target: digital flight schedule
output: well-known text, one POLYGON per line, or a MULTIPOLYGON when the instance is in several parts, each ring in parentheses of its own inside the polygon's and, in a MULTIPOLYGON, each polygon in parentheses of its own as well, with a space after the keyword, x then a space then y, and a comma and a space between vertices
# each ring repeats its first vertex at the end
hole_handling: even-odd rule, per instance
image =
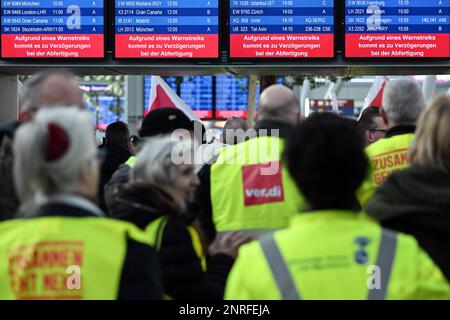
POLYGON ((230 0, 230 58, 239 58, 330 58, 334 57, 334 0, 263 0, 259 1, 249 0, 230 0))
POLYGON ((345 15, 346 23, 345 50, 347 58, 450 58, 450 0, 386 0, 380 1, 358 0, 346 0, 345 15))
POLYGON ((201 58, 219 58, 219 0, 177 0, 139 1, 115 0, 115 46, 116 58, 184 59, 201 58))
POLYGON ((45 58, 49 59, 66 58, 104 58, 104 0, 20 0, 1 0, 1 58, 45 58))

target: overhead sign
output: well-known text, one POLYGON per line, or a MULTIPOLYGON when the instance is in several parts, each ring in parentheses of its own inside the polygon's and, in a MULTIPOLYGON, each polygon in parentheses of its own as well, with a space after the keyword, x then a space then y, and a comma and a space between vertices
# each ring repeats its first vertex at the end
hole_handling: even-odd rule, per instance
POLYGON ((346 33, 345 38, 345 55, 349 58, 450 58, 450 0, 386 0, 382 1, 354 0, 347 0, 345 6, 346 33))
POLYGON ((288 58, 292 59, 313 58, 334 58, 334 0, 283 0, 261 1, 250 1, 230 0, 230 58, 288 58))
POLYGON ((219 0, 187 0, 137 1, 131 1, 115 0, 115 58, 181 59, 206 58, 219 58, 219 0))
POLYGON ((45 58, 49 59, 66 58, 104 58, 104 5, 103 0, 48 0, 14 1, 2 0, 1 5, 1 58, 34 58, 38 59, 45 58))

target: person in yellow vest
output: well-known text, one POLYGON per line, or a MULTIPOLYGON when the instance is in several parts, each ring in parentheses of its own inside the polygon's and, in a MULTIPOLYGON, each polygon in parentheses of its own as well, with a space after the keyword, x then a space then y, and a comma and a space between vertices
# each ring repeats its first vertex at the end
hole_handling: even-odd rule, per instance
POLYGON ((391 299, 450 299, 450 287, 442 273, 413 237, 382 228, 373 220, 358 212, 355 191, 366 175, 367 161, 363 149, 364 143, 354 123, 331 113, 313 115, 304 121, 288 143, 286 150, 287 165, 300 190, 310 204, 310 210, 299 214, 292 219, 289 227, 264 237, 258 241, 242 246, 227 282, 225 298, 242 300, 263 299, 309 300, 334 299, 368 299, 372 300, 391 299))
MULTIPOLYGON (((215 163, 211 165, 206 165, 199 173, 201 184, 197 191, 196 197, 201 208, 201 223, 210 241, 215 238, 216 234, 221 235, 238 230, 257 236, 269 231, 287 226, 290 218, 304 206, 304 202, 296 190, 295 185, 287 170, 282 163, 281 155, 284 147, 284 140, 292 128, 299 124, 301 118, 299 100, 289 88, 281 85, 275 85, 268 88, 261 94, 258 112, 254 128, 247 131, 239 130, 234 131, 235 135, 241 133, 237 140, 238 144, 222 149, 215 163)), ((229 141, 234 141, 234 137, 225 137, 229 141)))
POLYGON ((166 297, 171 299, 218 300, 222 299, 227 276, 236 256, 239 245, 252 239, 238 234, 231 234, 227 237, 215 241, 209 249, 205 244, 201 231, 196 225, 196 212, 190 210, 189 203, 193 198, 194 191, 199 182, 195 172, 195 167, 192 156, 192 141, 181 142, 167 136, 149 139, 137 155, 136 161, 131 169, 129 183, 118 192, 113 210, 113 216, 133 223, 141 229, 146 231, 148 238, 154 245, 158 252, 162 267, 163 281, 166 297))
POLYGON ((377 141, 366 148, 366 153, 370 162, 369 174, 358 191, 358 199, 363 208, 371 198, 376 190, 392 173, 403 169, 409 166, 408 153, 413 140, 417 122, 422 112, 425 108, 425 104, 423 94, 421 89, 415 81, 407 79, 389 81, 384 91, 381 114, 385 123, 389 129, 384 138, 377 141))
POLYGON ((33 121, 21 126, 16 134, 14 142, 14 180, 21 203, 18 219, 0 224, 0 299, 44 300, 71 299, 107 300, 114 299, 162 299, 162 292, 158 256, 143 232, 131 224, 104 218, 102 212, 95 203, 99 179, 99 166, 97 152, 94 142, 94 133, 91 113, 74 108, 56 108, 40 110, 33 121))

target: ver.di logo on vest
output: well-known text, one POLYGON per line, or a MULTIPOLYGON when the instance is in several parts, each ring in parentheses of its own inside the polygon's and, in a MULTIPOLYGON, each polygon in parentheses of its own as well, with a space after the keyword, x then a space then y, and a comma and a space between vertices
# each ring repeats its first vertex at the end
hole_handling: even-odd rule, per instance
POLYGON ((248 206, 279 202, 284 202, 284 195, 282 179, 282 171, 280 170, 274 175, 264 175, 264 168, 276 166, 281 166, 281 162, 277 161, 264 164, 257 164, 245 166, 242 167, 243 187, 244 205, 248 206))

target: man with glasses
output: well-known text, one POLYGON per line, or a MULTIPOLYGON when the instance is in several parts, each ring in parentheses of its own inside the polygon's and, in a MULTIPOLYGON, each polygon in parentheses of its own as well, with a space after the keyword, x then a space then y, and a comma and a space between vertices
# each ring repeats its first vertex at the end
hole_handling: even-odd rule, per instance
POLYGON ((363 111, 361 116, 358 122, 358 126, 360 129, 365 140, 366 146, 370 145, 385 137, 385 135, 388 130, 388 128, 383 119, 380 112, 380 107, 368 107, 363 111))

